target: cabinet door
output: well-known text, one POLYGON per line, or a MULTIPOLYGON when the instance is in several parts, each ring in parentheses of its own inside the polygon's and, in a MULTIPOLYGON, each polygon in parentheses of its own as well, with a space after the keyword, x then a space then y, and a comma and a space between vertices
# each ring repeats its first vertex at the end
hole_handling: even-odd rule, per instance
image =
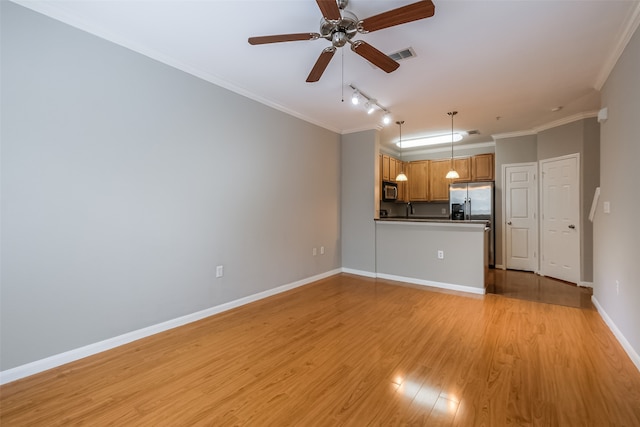
POLYGON ((395 182, 396 177, 398 172, 397 171, 397 161, 394 157, 390 157, 389 162, 389 180, 395 182))
POLYGON ((491 153, 488 154, 477 155, 472 157, 472 181, 494 181, 494 155, 491 153))
MULTIPOLYGON (((398 182, 398 201, 409 201, 408 195, 409 191, 408 190, 407 182, 403 181, 404 182, 398 182)), ((403 162, 398 160, 396 165, 397 173, 404 172, 408 176, 408 163, 403 162)))
POLYGON ((417 161, 409 163, 409 173, 408 177, 409 197, 410 201, 429 201, 428 186, 428 181, 429 161, 417 161))
POLYGON ((446 174, 450 170, 451 164, 451 159, 441 160, 431 161, 429 167, 429 185, 430 183, 429 193, 431 201, 449 201, 449 184, 451 180, 446 178, 446 174))
POLYGON ((383 155, 382 158, 382 180, 387 181, 389 181, 390 177, 390 157, 387 155, 383 155))
POLYGON ((459 178, 454 180, 454 182, 467 182, 471 181, 471 160, 468 156, 464 158, 454 158, 454 168, 459 175, 459 178))

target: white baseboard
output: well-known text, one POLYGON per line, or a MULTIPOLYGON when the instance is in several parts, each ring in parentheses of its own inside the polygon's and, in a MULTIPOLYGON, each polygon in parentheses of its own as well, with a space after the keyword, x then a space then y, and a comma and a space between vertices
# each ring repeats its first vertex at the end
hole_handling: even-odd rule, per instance
POLYGON ((341 268, 330 271, 248 296, 203 310, 173 319, 85 346, 0 372, 0 385, 4 384, 54 368, 95 354, 115 348, 146 337, 194 322, 219 313, 287 291, 342 272, 341 268))
POLYGON ((496 264, 494 267, 495 269, 506 270, 506 267, 504 265, 496 264))
POLYGON ((484 295, 486 292, 486 288, 478 288, 474 287, 430 281, 426 280, 407 277, 379 273, 375 276, 385 279, 404 282, 419 285, 433 287, 450 290, 484 295))
POLYGON ((593 287, 593 282, 581 281, 576 284, 580 287, 594 288, 593 287))
POLYGON ((376 278, 376 273, 372 272, 365 271, 347 268, 342 268, 341 271, 345 273, 357 275, 372 278, 376 278))
POLYGON ((612 332, 632 361, 638 370, 640 371, 640 356, 627 340, 622 333, 618 328, 613 321, 604 310, 603 308, 594 296, 592 294, 592 301, 598 312, 606 324, 612 332))

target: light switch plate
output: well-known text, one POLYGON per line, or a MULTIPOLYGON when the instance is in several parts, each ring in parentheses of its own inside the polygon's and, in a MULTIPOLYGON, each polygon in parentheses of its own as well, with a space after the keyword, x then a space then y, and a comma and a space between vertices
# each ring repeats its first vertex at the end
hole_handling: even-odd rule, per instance
POLYGON ((604 212, 605 213, 609 214, 610 212, 610 203, 609 201, 605 201, 603 204, 603 208, 604 212))

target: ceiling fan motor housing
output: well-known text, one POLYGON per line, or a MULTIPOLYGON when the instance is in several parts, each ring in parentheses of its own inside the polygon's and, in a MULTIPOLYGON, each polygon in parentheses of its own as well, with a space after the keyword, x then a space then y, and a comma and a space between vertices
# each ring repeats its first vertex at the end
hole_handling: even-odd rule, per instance
POLYGON ((357 33, 358 27, 358 18, 351 11, 342 10, 342 18, 338 23, 327 21, 326 19, 322 18, 320 25, 320 36, 332 42, 335 47, 342 47, 357 33))

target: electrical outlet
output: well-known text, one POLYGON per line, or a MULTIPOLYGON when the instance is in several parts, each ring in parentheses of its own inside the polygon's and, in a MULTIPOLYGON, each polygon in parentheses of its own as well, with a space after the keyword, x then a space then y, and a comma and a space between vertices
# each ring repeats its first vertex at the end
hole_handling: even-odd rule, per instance
POLYGON ((447 214, 447 210, 446 208, 442 208, 441 211, 442 214, 447 214))
POLYGON ((323 255, 325 254, 325 250, 324 246, 321 246, 320 249, 320 254, 323 255))
POLYGON ((439 250, 438 249, 437 254, 438 259, 444 259, 444 252, 443 250, 439 250))
POLYGON ((316 256, 317 254, 317 248, 314 247, 312 251, 313 256, 316 256))
POLYGON ((224 269, 223 265, 220 265, 216 266, 216 278, 220 278, 223 277, 224 273, 224 269))

